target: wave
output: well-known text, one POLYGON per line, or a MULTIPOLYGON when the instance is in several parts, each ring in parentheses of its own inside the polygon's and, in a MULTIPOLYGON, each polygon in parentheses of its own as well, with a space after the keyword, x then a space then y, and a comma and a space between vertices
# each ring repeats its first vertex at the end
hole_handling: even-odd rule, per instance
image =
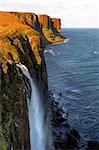
POLYGON ((79 98, 74 96, 68 95, 65 96, 68 98, 74 100, 79 100, 79 98))
POLYGON ((95 55, 99 55, 99 52, 95 51, 94 52, 95 55))
POLYGON ((49 53, 54 56, 55 56, 55 54, 52 49, 47 50, 47 49, 43 52, 48 53, 49 53))
POLYGON ((47 53, 49 51, 46 49, 45 48, 44 53, 47 53))
POLYGON ((66 38, 63 42, 54 43, 51 45, 55 45, 64 44, 68 42, 70 38, 66 38))
POLYGON ((72 92, 75 93, 80 93, 80 90, 78 89, 73 89, 72 92))
POLYGON ((70 38, 66 38, 68 39, 65 39, 63 43, 67 43, 68 42, 70 38))
POLYGON ((75 93, 78 94, 81 92, 79 89, 73 89, 67 88, 65 92, 71 93, 75 93))

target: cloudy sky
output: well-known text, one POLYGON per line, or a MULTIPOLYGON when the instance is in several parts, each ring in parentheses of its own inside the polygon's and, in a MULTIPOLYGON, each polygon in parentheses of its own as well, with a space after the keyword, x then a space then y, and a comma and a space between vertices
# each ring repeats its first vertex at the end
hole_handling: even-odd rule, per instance
POLYGON ((0 0, 0 10, 13 11, 20 11, 33 12, 39 14, 39 13, 43 14, 47 14, 51 16, 52 17, 58 17, 62 19, 62 27, 95 27, 99 28, 99 0, 0 0))

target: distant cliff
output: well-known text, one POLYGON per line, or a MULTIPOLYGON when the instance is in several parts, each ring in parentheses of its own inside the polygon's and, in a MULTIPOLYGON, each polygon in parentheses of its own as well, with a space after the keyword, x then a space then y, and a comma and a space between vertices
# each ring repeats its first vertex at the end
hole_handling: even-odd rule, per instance
POLYGON ((38 19, 40 24, 42 28, 46 28, 50 29, 51 27, 52 31, 54 29, 55 31, 55 28, 57 32, 60 32, 61 30, 61 20, 57 18, 50 18, 49 16, 45 15, 38 15, 38 19))
POLYGON ((50 18, 49 16, 45 15, 38 15, 38 20, 40 24, 42 31, 42 32, 44 36, 49 42, 54 43, 60 42, 64 41, 64 39, 61 35, 61 20, 57 18, 50 18))
POLYGON ((37 15, 33 13, 10 13, 18 17, 19 19, 22 23, 27 25, 31 27, 40 33, 41 37, 42 43, 46 44, 47 43, 48 45, 48 41, 50 43, 55 43, 64 41, 64 39, 61 34, 61 20, 57 18, 51 18, 47 15, 37 15))
POLYGON ((47 76, 45 60, 43 54, 43 48, 44 44, 49 43, 55 43, 64 41, 64 39, 60 33, 60 19, 56 20, 57 19, 52 19, 46 15, 41 15, 37 16, 36 14, 28 13, 20 13, 12 12, 14 13, 6 12, 0 12, 0 149, 5 150, 15 149, 16 150, 30 150, 30 138, 29 140, 30 134, 28 116, 27 103, 26 99, 27 95, 27 91, 31 93, 31 89, 27 86, 26 81, 27 79, 21 75, 19 68, 18 69, 17 64, 21 63, 27 67, 31 75, 37 84, 37 86, 40 91, 43 98, 43 104, 46 112, 45 119, 46 120, 47 113, 48 93, 47 76))

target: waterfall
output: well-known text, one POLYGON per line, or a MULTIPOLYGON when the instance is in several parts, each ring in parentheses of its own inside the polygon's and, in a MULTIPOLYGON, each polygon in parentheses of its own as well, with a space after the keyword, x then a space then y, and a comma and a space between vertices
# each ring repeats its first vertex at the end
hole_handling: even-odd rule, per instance
POLYGON ((29 117, 30 134, 30 142, 31 150, 45 150, 45 136, 44 121, 44 110, 42 104, 42 98, 40 96, 39 90, 37 88, 28 70, 25 66, 21 64, 17 64, 17 65, 21 70, 25 76, 29 79, 31 87, 31 96, 30 100, 27 96, 28 113, 29 117))

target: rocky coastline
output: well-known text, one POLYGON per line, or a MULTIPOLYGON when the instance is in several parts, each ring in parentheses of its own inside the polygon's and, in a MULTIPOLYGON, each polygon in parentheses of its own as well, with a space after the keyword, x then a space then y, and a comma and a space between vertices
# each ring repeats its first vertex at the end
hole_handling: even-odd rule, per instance
POLYGON ((82 138, 80 134, 76 129, 72 128, 71 124, 68 121, 69 114, 63 110, 62 106, 60 106, 59 102, 56 101, 54 97, 52 92, 50 90, 49 92, 49 110, 48 108, 49 116, 49 133, 51 133, 51 135, 49 134, 50 135, 52 140, 50 148, 50 150, 98 150, 99 148, 99 142, 94 140, 90 140, 85 143, 81 143, 82 138))
POLYGON ((80 145, 80 135, 78 131, 72 128, 68 121, 68 113, 64 112, 63 110, 55 100, 52 93, 48 91, 48 85, 47 72, 45 60, 43 53, 45 46, 49 44, 54 44, 64 42, 65 38, 61 34, 61 20, 58 18, 51 18, 46 15, 37 15, 33 13, 7 12, 0 12, 0 150, 30 150, 30 131, 28 117, 28 113, 26 97, 28 92, 30 97, 31 88, 26 85, 26 78, 21 75, 19 68, 18 70, 17 64, 21 63, 27 67, 32 77, 35 81, 43 99, 43 103, 45 111, 45 123, 49 128, 49 134, 52 140, 51 142, 48 137, 49 142, 48 146, 50 150, 61 150, 65 149, 70 150, 99 150, 99 143, 96 141, 88 141, 85 146, 80 145))

